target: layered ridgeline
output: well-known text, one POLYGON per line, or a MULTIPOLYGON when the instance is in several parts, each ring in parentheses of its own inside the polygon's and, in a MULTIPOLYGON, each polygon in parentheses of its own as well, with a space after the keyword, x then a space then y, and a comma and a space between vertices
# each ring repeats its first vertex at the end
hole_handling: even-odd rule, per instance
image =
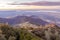
POLYGON ((60 13, 59 15, 60 10, 59 9, 53 10, 49 9, 51 10, 46 10, 48 9, 44 10, 46 9, 42 10, 0 10, 0 23, 8 23, 12 25, 19 24, 23 22, 30 21, 31 23, 40 25, 41 24, 45 24, 47 22, 54 22, 58 25, 60 25, 60 13), (3 16, 3 14, 4 14, 4 15, 3 16), (30 18, 30 19, 29 20, 29 18, 30 18))
POLYGON ((28 22, 32 24, 39 25, 44 25, 49 23, 37 17, 33 16, 15 16, 17 17, 7 18, 0 18, 0 23, 6 23, 10 25, 15 25, 23 23, 28 22))

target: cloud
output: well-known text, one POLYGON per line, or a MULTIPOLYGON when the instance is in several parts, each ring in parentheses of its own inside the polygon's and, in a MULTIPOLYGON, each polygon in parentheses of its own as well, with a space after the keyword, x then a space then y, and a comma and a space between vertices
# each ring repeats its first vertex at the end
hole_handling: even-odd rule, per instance
POLYGON ((60 2, 47 2, 47 1, 40 1, 40 2, 28 2, 28 3, 20 3, 20 1, 18 2, 17 0, 16 2, 14 1, 14 2, 13 1, 12 2, 11 1, 10 2, 7 2, 7 1, 5 2, 3 1, 3 2, 0 2, 0 11, 1 9, 8 9, 9 10, 9 9, 23 9, 23 10, 26 10, 26 9, 60 9, 60 2), (4 2, 4 3, 3 2, 4 2))
POLYGON ((38 1, 40 2, 36 2, 24 3, 20 3, 16 2, 10 4, 12 5, 32 5, 43 6, 53 6, 60 5, 60 2, 54 2, 42 1, 38 1))
POLYGON ((0 10, 3 9, 20 9, 24 10, 29 9, 60 9, 60 6, 37 6, 29 5, 31 6, 27 5, 2 5, 4 6, 0 6, 0 10))

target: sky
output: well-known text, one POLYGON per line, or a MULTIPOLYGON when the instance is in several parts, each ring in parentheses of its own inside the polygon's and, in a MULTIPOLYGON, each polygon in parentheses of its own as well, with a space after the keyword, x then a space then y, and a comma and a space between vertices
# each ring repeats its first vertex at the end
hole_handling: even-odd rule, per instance
POLYGON ((60 0, 0 0, 1 3, 6 2, 4 3, 11 2, 29 2, 40 1, 50 1, 55 2, 59 2, 60 0))
POLYGON ((28 5, 30 6, 26 5, 22 5, 24 6, 18 5, 8 5, 8 3, 15 3, 13 2, 18 3, 25 3, 34 2, 45 1, 56 2, 60 2, 60 0, 0 0, 0 9, 42 9, 42 8, 46 9, 50 8, 49 9, 51 8, 52 9, 57 9, 60 8, 60 6, 57 7, 53 6, 52 7, 52 8, 51 7, 47 6, 38 6, 28 5))
POLYGON ((0 4, 4 4, 16 2, 19 3, 31 2, 35 2, 42 1, 47 1, 56 2, 60 2, 60 0, 0 0, 0 4))
MULTIPOLYGON (((60 11, 60 6, 43 6, 31 5, 10 5, 7 3, 25 3, 36 2, 43 1, 56 2, 60 2, 60 0, 0 0, 0 10, 10 10, 21 9, 25 10, 32 9, 52 9, 50 10, 55 9, 59 9, 60 11)), ((55 15, 54 16, 60 17, 60 13, 55 15), (58 15, 59 15, 59 16, 58 16, 58 15)), ((0 15, 2 16, 3 15, 4 16, 1 12, 0 15)), ((54 12, 54 14, 55 14, 55 13, 54 12)), ((51 15, 51 14, 50 13, 50 15, 51 15)), ((5 16, 6 16, 6 15, 5 14, 5 16)))

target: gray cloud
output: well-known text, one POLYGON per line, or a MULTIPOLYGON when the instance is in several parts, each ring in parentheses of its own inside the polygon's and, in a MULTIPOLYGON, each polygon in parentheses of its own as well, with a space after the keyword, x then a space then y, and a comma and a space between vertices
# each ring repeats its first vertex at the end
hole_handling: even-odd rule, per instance
POLYGON ((14 2, 9 4, 12 5, 32 5, 43 6, 55 6, 60 5, 60 2, 52 2, 44 1, 40 1, 38 2, 32 2, 26 3, 14 2))

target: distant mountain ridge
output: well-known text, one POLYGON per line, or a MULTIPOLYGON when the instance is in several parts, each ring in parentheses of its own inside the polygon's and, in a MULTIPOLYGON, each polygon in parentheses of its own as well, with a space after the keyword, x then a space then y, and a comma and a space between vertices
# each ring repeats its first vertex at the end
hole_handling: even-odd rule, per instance
POLYGON ((37 25, 44 25, 49 23, 39 18, 37 18, 30 16, 31 17, 25 16, 18 16, 13 18, 7 18, 9 19, 5 18, 0 18, 0 23, 7 23, 11 25, 14 25, 26 22, 28 21, 29 23, 37 25))

